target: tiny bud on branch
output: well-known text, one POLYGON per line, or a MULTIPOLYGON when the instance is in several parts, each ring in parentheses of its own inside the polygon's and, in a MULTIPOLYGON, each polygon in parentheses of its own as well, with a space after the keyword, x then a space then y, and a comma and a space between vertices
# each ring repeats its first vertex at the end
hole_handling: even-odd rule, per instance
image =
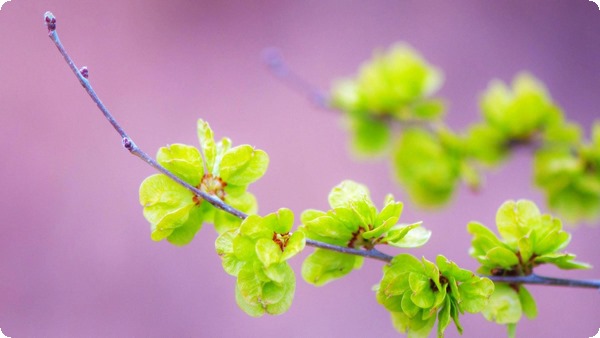
POLYGON ((49 11, 47 11, 44 15, 44 19, 49 32, 51 32, 55 30, 56 28, 56 19, 54 15, 49 11))
POLYGON ((123 147, 130 151, 132 151, 133 150, 135 146, 133 142, 130 138, 126 137, 125 136, 122 140, 123 147))
POLYGON ((84 66, 80 68, 79 71, 83 77, 87 79, 89 75, 89 71, 87 67, 85 66, 84 66))

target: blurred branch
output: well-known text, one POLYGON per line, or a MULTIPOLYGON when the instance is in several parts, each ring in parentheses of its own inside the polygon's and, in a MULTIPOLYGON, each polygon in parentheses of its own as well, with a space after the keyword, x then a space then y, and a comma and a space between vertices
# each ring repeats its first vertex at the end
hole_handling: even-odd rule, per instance
MULTIPOLYGON (((44 18, 48 31, 49 36, 79 81, 91 98, 96 104, 105 117, 121 137, 123 146, 131 153, 193 193, 207 201, 214 206, 241 219, 245 219, 247 215, 227 204, 217 197, 202 191, 190 185, 179 178, 162 166, 134 143, 134 142, 102 102, 92 87, 88 79, 89 72, 86 67, 78 69, 60 41, 56 29, 56 19, 51 12, 46 12, 44 18)), ((328 108, 326 95, 289 70, 276 50, 271 50, 265 53, 265 58, 275 74, 284 79, 287 83, 308 94, 315 103, 321 107, 328 108)), ((527 276, 484 276, 494 281, 515 284, 531 284, 554 285, 600 289, 600 280, 573 280, 544 277, 532 274, 527 276)), ((375 249, 365 250, 338 246, 309 239, 306 239, 306 245, 318 248, 375 259, 388 263, 392 261, 393 257, 375 249)))
POLYGON ((266 64, 272 73, 284 83, 293 89, 307 96, 311 102, 321 108, 330 109, 328 95, 323 91, 293 71, 288 67, 280 53, 279 49, 275 48, 268 48, 263 51, 263 59, 266 64))

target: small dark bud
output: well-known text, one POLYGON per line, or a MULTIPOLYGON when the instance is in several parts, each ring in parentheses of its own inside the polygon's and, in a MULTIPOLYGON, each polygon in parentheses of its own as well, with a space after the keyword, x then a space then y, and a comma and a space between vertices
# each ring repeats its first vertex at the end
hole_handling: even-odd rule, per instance
POLYGON ((133 149, 134 145, 134 144, 131 139, 130 139, 126 137, 122 139, 123 146, 128 150, 131 151, 133 149))
POLYGON ((45 23, 47 27, 49 32, 51 32, 55 30, 56 28, 56 19, 54 15, 49 11, 47 11, 44 16, 45 23))
POLYGON ((84 66, 80 68, 79 71, 83 77, 87 79, 89 75, 88 67, 84 66))

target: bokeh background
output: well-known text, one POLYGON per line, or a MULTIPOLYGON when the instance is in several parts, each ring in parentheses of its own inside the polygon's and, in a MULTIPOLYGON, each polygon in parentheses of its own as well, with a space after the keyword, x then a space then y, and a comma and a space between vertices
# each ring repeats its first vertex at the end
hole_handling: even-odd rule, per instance
MULTIPOLYGON (((449 101, 448 124, 459 130, 479 118, 478 97, 493 77, 508 81, 520 70, 529 70, 544 82, 570 119, 588 128, 600 114, 600 12, 596 4, 587 0, 437 1, 218 1, 14 0, 4 5, 0 13, 0 146, 0 329, 11 337, 396 337, 386 310, 377 303, 371 288, 380 278, 382 263, 373 260, 346 278, 320 288, 311 287, 298 277, 296 298, 289 312, 277 317, 250 318, 237 307, 234 298, 234 278, 224 273, 214 250, 215 231, 207 225, 190 245, 182 248, 150 241, 149 224, 144 220, 137 193, 140 182, 154 170, 123 150, 118 136, 97 110, 47 37, 42 15, 48 9, 57 16, 60 36, 78 66, 88 65, 94 87, 139 145, 153 155, 160 146, 175 142, 197 145, 195 123, 200 116, 210 122, 218 137, 230 136, 236 144, 249 143, 268 152, 272 161, 266 176, 250 188, 259 199, 261 214, 286 206, 299 214, 306 208, 326 209, 328 191, 345 178, 368 184, 375 201, 381 201, 387 192, 406 202, 403 222, 422 220, 434 233, 429 244, 411 253, 433 259, 438 252, 473 270, 477 263, 467 255, 470 240, 464 228, 471 219, 492 226, 497 207, 507 199, 530 198, 547 211, 541 192, 532 187, 530 154, 523 150, 487 177, 486 187, 478 195, 461 188, 452 204, 441 210, 420 210, 410 203, 405 193, 394 184, 386 161, 359 162, 348 153, 348 138, 338 114, 315 107, 309 100, 276 80, 259 59, 264 47, 277 46, 296 71, 325 90, 336 77, 351 75, 375 48, 386 47, 397 41, 406 41, 423 53, 427 60, 445 70, 446 82, 440 94, 449 101)), ((531 286, 540 310, 537 321, 523 320, 517 329, 520 337, 592 337, 600 327, 600 294, 594 290, 531 286)), ((600 268, 600 227, 587 224, 572 229, 573 237, 569 250, 600 268)), ((463 316, 464 337, 503 337, 506 329, 484 320, 481 315, 463 316)), ((577 278, 600 278, 600 270, 567 272, 541 267, 539 274, 577 278)), ((448 327, 447 337, 459 336, 454 327, 448 327)), ((301 258, 291 263, 299 273, 301 258)))

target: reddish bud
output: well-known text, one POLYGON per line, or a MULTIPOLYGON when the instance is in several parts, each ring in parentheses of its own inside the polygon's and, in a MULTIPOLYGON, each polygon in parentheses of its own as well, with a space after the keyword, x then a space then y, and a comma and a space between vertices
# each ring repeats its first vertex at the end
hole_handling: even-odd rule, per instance
POLYGON ((79 71, 83 77, 87 79, 89 75, 88 67, 84 66, 80 68, 79 71))
POLYGON ((49 32, 51 32, 55 30, 56 28, 56 19, 54 15, 49 11, 47 11, 44 16, 45 23, 47 27, 49 32))

